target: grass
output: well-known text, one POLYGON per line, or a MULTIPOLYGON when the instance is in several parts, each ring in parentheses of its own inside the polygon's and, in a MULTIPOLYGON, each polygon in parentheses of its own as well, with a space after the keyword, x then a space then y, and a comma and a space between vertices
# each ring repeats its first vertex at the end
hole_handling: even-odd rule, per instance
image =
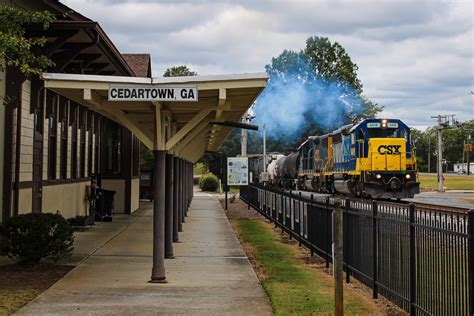
POLYGON ((240 192, 240 188, 236 186, 232 186, 229 188, 229 192, 234 193, 238 193, 240 192))
POLYGON ((0 290, 0 315, 9 315, 16 311, 33 299, 40 293, 42 292, 42 290, 36 289, 23 289, 19 290, 0 290))
MULTIPOLYGON (((334 314, 334 294, 332 277, 322 271, 311 268, 303 263, 298 257, 295 250, 292 246, 281 243, 278 235, 273 231, 269 225, 261 221, 246 219, 236 221, 237 228, 246 246, 251 248, 255 258, 255 264, 260 272, 262 283, 269 296, 276 315, 301 315, 334 314)), ((378 311, 373 303, 366 298, 346 288, 344 295, 345 314, 354 315, 376 314, 378 311)))
MULTIPOLYGON (((474 190, 474 178, 466 176, 460 175, 455 175, 445 174, 445 187, 449 190, 474 190)), ((419 179, 420 177, 421 188, 429 189, 433 189, 438 190, 438 185, 437 178, 436 174, 429 174, 431 175, 424 174, 420 174, 419 179)))

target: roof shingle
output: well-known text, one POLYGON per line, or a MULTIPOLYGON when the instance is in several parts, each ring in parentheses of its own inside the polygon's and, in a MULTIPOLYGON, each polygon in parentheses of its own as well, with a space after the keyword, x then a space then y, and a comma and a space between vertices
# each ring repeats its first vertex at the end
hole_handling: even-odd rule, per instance
POLYGON ((125 60, 129 65, 130 66, 137 77, 147 77, 151 78, 151 59, 150 54, 122 54, 122 55, 125 60))

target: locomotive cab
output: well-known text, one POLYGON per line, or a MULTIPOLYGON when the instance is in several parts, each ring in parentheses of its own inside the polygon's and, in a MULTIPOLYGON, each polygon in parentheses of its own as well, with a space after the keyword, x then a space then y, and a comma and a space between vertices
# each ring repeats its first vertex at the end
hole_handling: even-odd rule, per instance
POLYGON ((385 119, 379 120, 372 119, 365 121, 354 128, 353 131, 358 136, 358 140, 353 144, 357 155, 357 170, 360 171, 360 180, 363 186, 362 191, 364 194, 373 198, 395 198, 399 199, 408 197, 412 197, 419 192, 419 183, 416 178, 414 157, 412 157, 410 139, 410 132, 408 127, 399 120, 389 120, 385 119))

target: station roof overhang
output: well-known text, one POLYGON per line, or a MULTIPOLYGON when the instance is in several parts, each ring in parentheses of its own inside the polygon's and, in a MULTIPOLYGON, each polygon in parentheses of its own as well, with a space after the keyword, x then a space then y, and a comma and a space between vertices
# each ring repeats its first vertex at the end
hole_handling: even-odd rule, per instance
POLYGON ((133 133, 150 149, 165 150, 175 155, 194 163, 201 158, 206 151, 216 151, 228 135, 233 130, 232 124, 218 124, 225 122, 239 122, 242 117, 265 87, 268 79, 266 73, 255 73, 227 75, 149 78, 50 73, 45 73, 41 76, 44 81, 45 88, 65 97, 103 115, 125 127, 133 133), (129 87, 149 85, 151 86, 196 87, 199 99, 195 102, 172 101, 108 101, 108 94, 109 86, 123 85, 129 87))

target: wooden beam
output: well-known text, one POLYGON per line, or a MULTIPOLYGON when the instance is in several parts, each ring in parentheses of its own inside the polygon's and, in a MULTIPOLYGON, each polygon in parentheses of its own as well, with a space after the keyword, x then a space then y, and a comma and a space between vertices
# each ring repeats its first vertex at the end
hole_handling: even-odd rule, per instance
POLYGON ((206 148, 205 148, 201 150, 196 152, 189 157, 189 161, 193 162, 191 163, 196 163, 204 154, 206 150, 206 148))
POLYGON ((187 134, 197 125, 211 112, 213 108, 206 108, 202 109, 182 128, 168 141, 166 143, 166 150, 170 149, 174 146, 187 134))
POLYGON ((50 59, 54 61, 55 65, 53 69, 54 72, 59 72, 63 71, 70 62, 74 61, 75 58, 84 50, 95 45, 95 43, 74 43, 74 45, 70 45, 73 43, 65 43, 63 46, 64 49, 67 45, 72 47, 64 51, 59 52, 52 55, 50 59))
MULTIPOLYGON (((219 98, 217 110, 216 109, 215 121, 221 121, 224 110, 230 111, 231 109, 231 102, 227 100, 226 88, 220 88, 219 91, 219 98)), ((220 126, 214 125, 212 129, 212 131, 211 136, 212 136, 218 133, 220 129, 220 126)), ((214 137, 212 137, 209 141, 208 148, 212 145, 214 137)))
POLYGON ((155 126, 154 141, 155 139, 154 145, 155 150, 165 150, 165 135, 163 132, 164 119, 161 112, 161 104, 156 102, 155 107, 155 126))
POLYGON ((210 119, 205 119, 191 132, 182 140, 175 146, 173 147, 175 148, 179 151, 180 151, 186 146, 198 137, 206 127, 209 128, 209 125, 210 119))
POLYGON ((105 116, 111 116, 122 125, 127 128, 141 140, 143 144, 149 148, 153 148, 153 140, 147 135, 137 126, 128 118, 124 114, 121 110, 117 108, 115 104, 109 104, 98 94, 90 89, 83 89, 83 97, 85 101, 94 105, 97 108, 108 114, 105 116))
POLYGON ((75 60, 81 61, 84 68, 86 68, 93 62, 98 59, 102 56, 101 54, 89 53, 91 54, 83 53, 82 53, 77 56, 76 56, 75 60))
POLYGON ((197 152, 195 151, 199 151, 203 148, 206 149, 207 137, 208 137, 207 135, 204 137, 199 141, 194 143, 190 146, 182 150, 181 153, 186 156, 189 156, 195 153, 197 152))
POLYGON ((219 98, 218 105, 221 106, 225 104, 227 97, 226 93, 226 89, 224 88, 220 88, 219 91, 219 98))
POLYGON ((70 30, 66 31, 63 31, 59 37, 55 39, 52 43, 46 45, 44 49, 44 55, 51 57, 51 55, 59 49, 60 49, 63 44, 66 43, 68 39, 69 39, 78 33, 78 30, 70 30))

